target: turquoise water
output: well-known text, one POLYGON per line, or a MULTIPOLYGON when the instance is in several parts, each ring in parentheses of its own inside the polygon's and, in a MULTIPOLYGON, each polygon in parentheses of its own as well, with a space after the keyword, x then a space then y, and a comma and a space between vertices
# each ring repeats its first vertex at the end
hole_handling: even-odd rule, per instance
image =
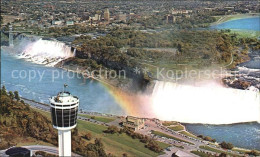
POLYGON ((211 27, 211 29, 232 29, 245 30, 249 30, 260 31, 260 17, 258 16, 259 17, 250 18, 246 18, 234 20, 232 20, 216 25, 211 27))
POLYGON ((258 123, 244 123, 244 124, 224 125, 212 125, 192 124, 185 124, 187 130, 192 132, 197 135, 200 135, 209 136, 216 139, 218 143, 219 142, 226 141, 226 142, 230 142, 234 145, 240 147, 251 149, 255 149, 260 150, 260 124, 258 123))
POLYGON ((7 89, 13 91, 17 90, 20 94, 23 97, 35 100, 44 103, 49 103, 48 100, 49 97, 55 95, 59 92, 63 90, 64 83, 68 84, 68 89, 73 95, 77 95, 80 99, 80 108, 85 110, 98 112, 102 113, 119 114, 124 114, 124 112, 119 105, 100 83, 92 80, 84 80, 80 74, 77 78, 75 73, 65 71, 61 69, 40 65, 25 61, 2 51, 1 54, 1 85, 5 85, 7 89), (33 76, 33 71, 36 71, 35 78, 33 76), (31 74, 31 79, 28 78, 30 72, 31 74), (20 78, 16 78, 20 76, 21 74, 20 78))

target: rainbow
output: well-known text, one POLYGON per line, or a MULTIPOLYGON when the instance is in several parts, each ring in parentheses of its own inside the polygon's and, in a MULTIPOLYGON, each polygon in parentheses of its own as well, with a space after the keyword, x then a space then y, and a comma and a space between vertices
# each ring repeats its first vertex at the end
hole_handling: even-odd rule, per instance
POLYGON ((132 93, 124 91, 114 86, 107 83, 107 82, 102 81, 98 80, 101 84, 106 90, 120 106, 124 111, 126 115, 136 116, 141 117, 151 117, 152 115, 148 107, 150 103, 151 100, 149 95, 145 95, 140 93, 132 93))
POLYGON ((109 84, 103 81, 98 80, 124 111, 126 116, 127 115, 146 118, 158 118, 162 120, 177 121, 187 123, 221 124, 228 124, 244 122, 260 121, 259 117, 260 114, 259 93, 252 91, 228 88, 215 84, 205 85, 199 87, 193 86, 176 84, 168 82, 158 81, 155 86, 152 95, 148 95, 141 93, 132 93, 124 91, 109 84))

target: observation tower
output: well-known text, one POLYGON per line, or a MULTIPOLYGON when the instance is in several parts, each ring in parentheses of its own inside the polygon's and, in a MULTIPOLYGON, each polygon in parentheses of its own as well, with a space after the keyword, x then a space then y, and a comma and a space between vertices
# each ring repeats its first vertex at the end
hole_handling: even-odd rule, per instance
POLYGON ((52 120, 53 127, 58 130, 58 136, 59 156, 71 156, 71 129, 75 128, 77 124, 76 119, 77 121, 77 117, 79 102, 79 98, 70 94, 68 91, 64 91, 67 86, 65 83, 64 87, 63 92, 59 92, 56 96, 54 96, 49 99, 50 103, 51 116, 52 120))

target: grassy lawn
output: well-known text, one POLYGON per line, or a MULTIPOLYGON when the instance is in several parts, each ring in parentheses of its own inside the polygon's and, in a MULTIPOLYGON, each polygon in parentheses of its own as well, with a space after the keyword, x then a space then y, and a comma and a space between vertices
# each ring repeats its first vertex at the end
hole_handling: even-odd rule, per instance
MULTIPOLYGON (((107 147, 109 144, 109 146, 113 145, 113 149, 114 148, 118 149, 113 151, 115 152, 110 152, 113 154, 118 154, 119 149, 123 152, 119 154, 123 154, 125 152, 130 156, 157 156, 160 154, 149 150, 150 149, 145 148, 145 144, 140 142, 138 139, 133 139, 129 136, 125 134, 118 135, 116 134, 112 134, 114 135, 108 134, 110 135, 106 135, 103 139, 104 143, 106 143, 107 147)), ((110 150, 112 149, 107 149, 110 150)), ((168 148, 168 145, 167 146, 168 148)))
MULTIPOLYGON (((129 136, 125 134, 106 134, 102 132, 108 127, 101 125, 95 124, 90 122, 79 120, 77 122, 77 127, 80 133, 80 134, 84 135, 84 133, 89 132, 91 133, 93 137, 91 141, 89 142, 93 142, 95 138, 102 138, 102 142, 104 143, 105 149, 107 153, 112 153, 113 155, 121 157, 123 153, 125 153, 129 156, 138 156, 147 157, 154 156, 154 157, 159 155, 163 153, 156 153, 152 151, 147 148, 145 148, 145 144, 140 142, 138 139, 133 139, 129 136)), ((50 119, 51 117, 50 113, 37 109, 32 109, 38 112, 39 112, 50 119)), ((157 142, 161 148, 165 149, 165 148, 169 147, 169 145, 161 142, 157 142)))
POLYGON ((186 131, 180 131, 182 132, 178 132, 180 133, 187 136, 195 138, 199 138, 194 135, 186 131))
POLYGON ((177 125, 178 123, 174 121, 166 121, 162 123, 162 125, 167 126, 173 125, 177 125))
POLYGON ((175 131, 179 131, 184 130, 184 127, 181 125, 176 125, 178 126, 169 127, 167 128, 171 129, 175 131))
POLYGON ((222 17, 220 16, 212 16, 217 19, 215 20, 217 21, 222 17))
POLYGON ((219 149, 212 148, 208 146, 200 146, 199 148, 203 149, 214 152, 219 153, 225 153, 225 151, 217 150, 219 149))
POLYGON ((164 149, 171 146, 170 144, 165 143, 157 141, 156 142, 160 147, 164 149))
POLYGON ((184 149, 184 147, 183 146, 173 145, 178 148, 184 149))
POLYGON ((250 152, 250 150, 246 150, 237 148, 234 148, 231 150, 236 151, 242 153, 246 153, 250 152))
POLYGON ((240 38, 245 38, 249 37, 254 38, 258 38, 260 35, 260 31, 245 30, 230 30, 232 31, 228 34, 235 34, 233 33, 238 34, 236 35, 240 38))
POLYGON ((190 152, 201 157, 215 157, 212 155, 210 155, 206 153, 197 151, 192 151, 190 152))
POLYGON ((218 153, 225 153, 232 156, 235 156, 233 153, 227 152, 213 148, 212 148, 208 146, 200 146, 199 148, 210 151, 218 153))
POLYGON ((172 136, 169 135, 161 132, 152 130, 152 134, 158 135, 159 136, 168 138, 183 142, 190 143, 188 144, 192 144, 195 145, 193 143, 186 141, 176 137, 172 136))
POLYGON ((102 122, 107 123, 111 122, 115 120, 115 118, 105 117, 99 116, 95 116, 84 114, 80 114, 78 115, 86 118, 92 119, 93 116, 95 121, 96 120, 102 122))
MULTIPOLYGON (((242 153, 248 153, 252 150, 240 148, 235 147, 231 150, 236 151, 242 153)), ((260 151, 256 151, 259 153, 260 153, 260 151)))
POLYGON ((90 122, 79 120, 77 120, 77 128, 81 131, 86 131, 91 132, 95 134, 103 134, 103 131, 107 129, 107 127, 106 126, 94 124, 90 122))
MULTIPOLYGON (((102 132, 107 129, 107 127, 100 125, 94 124, 89 122, 83 121, 78 120, 78 124, 77 128, 82 132, 91 132, 92 136, 96 138, 102 138, 102 140, 105 146, 105 149, 107 152, 117 156, 122 156, 123 153, 127 153, 130 156, 142 156, 146 157, 151 156, 157 156, 160 154, 149 150, 150 149, 145 148, 145 144, 140 142, 138 139, 134 139, 129 136, 125 134, 106 134, 102 132)), ((170 145, 159 142, 158 143, 163 149, 168 147, 170 145)))

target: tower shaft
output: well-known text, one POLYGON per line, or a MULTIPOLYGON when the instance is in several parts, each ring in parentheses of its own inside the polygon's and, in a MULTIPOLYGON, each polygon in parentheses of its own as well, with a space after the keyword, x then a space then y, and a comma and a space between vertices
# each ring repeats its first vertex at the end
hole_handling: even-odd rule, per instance
POLYGON ((59 151, 59 156, 63 156, 61 157, 65 156, 68 157, 66 156, 71 156, 71 130, 58 130, 58 135, 59 151))

